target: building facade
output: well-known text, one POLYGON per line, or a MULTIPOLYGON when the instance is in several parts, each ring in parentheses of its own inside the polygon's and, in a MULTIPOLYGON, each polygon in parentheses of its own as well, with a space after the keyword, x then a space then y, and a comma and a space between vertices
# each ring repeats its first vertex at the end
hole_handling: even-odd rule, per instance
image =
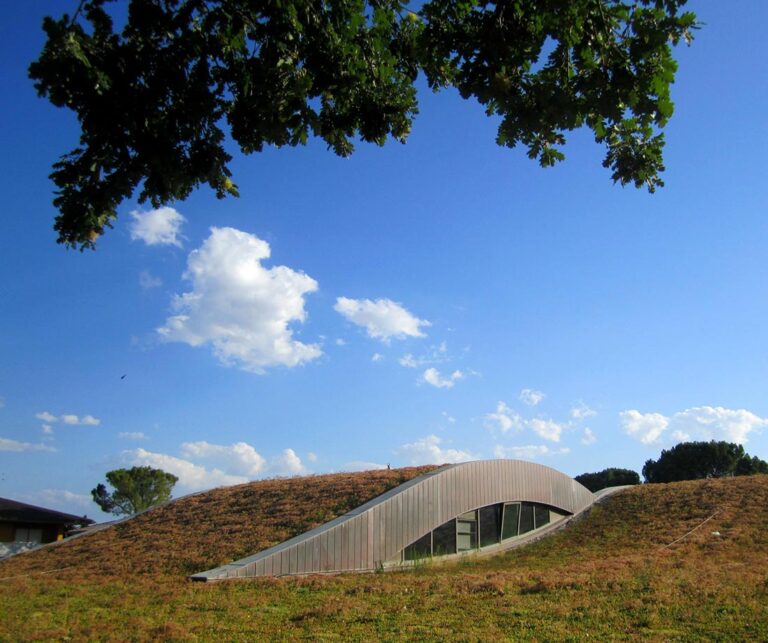
POLYGON ((566 475, 543 465, 517 460, 490 460, 449 465, 418 477, 321 526, 254 555, 217 568, 193 575, 192 579, 206 581, 233 578, 343 572, 361 572, 412 564, 424 558, 460 556, 479 551, 491 552, 503 550, 544 534, 592 505, 596 498, 587 489, 566 475))

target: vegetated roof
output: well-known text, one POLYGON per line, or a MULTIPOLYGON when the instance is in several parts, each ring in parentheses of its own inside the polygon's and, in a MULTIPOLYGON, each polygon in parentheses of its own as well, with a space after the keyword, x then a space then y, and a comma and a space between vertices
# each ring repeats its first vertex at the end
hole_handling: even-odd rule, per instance
POLYGON ((142 574, 186 575, 227 563, 270 547, 336 518, 383 493, 437 467, 428 466, 264 480, 209 491, 184 497, 97 532, 18 556, 3 562, 0 568, 0 577, 72 567, 87 573, 107 576, 142 574))
POLYGON ((78 516, 24 503, 9 499, 4 498, 0 498, 0 521, 49 524, 53 523, 72 524, 81 524, 81 525, 93 523, 94 521, 84 516, 78 516))

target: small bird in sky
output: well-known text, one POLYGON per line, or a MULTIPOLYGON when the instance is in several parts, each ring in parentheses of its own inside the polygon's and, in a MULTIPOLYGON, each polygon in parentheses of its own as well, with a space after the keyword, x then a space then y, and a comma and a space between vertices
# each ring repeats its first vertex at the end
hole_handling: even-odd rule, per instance
POLYGON ((127 374, 123 374, 120 378, 121 380, 125 379, 125 378, 127 374))

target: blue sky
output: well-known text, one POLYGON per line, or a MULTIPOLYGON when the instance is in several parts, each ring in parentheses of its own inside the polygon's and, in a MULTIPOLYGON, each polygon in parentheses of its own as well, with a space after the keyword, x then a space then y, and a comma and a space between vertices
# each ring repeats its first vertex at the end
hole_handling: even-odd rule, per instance
POLYGON ((361 146, 350 159, 337 158, 320 143, 236 158, 232 166, 242 197, 219 201, 203 190, 159 213, 129 201, 95 252, 67 251, 55 243, 50 165, 78 142, 74 116, 37 98, 25 70, 42 46, 41 17, 71 10, 72 1, 9 4, 0 29, 0 62, 5 93, 0 105, 1 181, 4 198, 0 244, 0 495, 105 519, 88 495, 109 469, 145 463, 180 475, 176 493, 270 476, 498 457, 531 458, 572 475, 616 465, 636 469, 682 439, 725 439, 744 443, 748 452, 768 459, 768 332, 768 265, 766 88, 761 26, 768 16, 764 2, 745 0, 734 7, 714 0, 688 3, 705 24, 691 47, 677 49, 680 68, 673 94, 677 110, 667 130, 665 188, 654 194, 613 185, 601 164, 602 152, 584 131, 571 134, 563 165, 544 171, 519 151, 495 146, 495 122, 453 92, 421 93, 421 110, 407 145, 361 146))

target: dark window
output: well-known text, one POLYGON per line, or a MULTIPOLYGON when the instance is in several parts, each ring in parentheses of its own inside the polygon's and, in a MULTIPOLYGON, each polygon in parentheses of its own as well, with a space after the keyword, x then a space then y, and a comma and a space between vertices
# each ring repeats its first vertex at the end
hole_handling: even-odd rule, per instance
POLYGON ((457 519, 457 548, 459 552, 472 550, 477 548, 477 511, 472 511, 461 515, 457 519))
POLYGON ((404 560, 409 561, 422 559, 431 556, 432 552, 431 553, 432 534, 430 532, 404 549, 404 560))
POLYGON ((437 528, 432 532, 433 536, 433 551, 435 556, 447 555, 456 553, 456 521, 452 519, 437 528))
POLYGON ((504 540, 518 536, 518 527, 520 511, 520 503, 514 503, 512 504, 506 504, 504 507, 503 521, 502 538, 504 540))
POLYGON ((521 535, 534 529, 534 506, 530 503, 522 503, 520 519, 520 528, 519 532, 521 535))
POLYGON ((479 509, 480 548, 499 543, 501 534, 501 524, 502 504, 496 504, 479 509))
POLYGON ((550 521, 550 515, 549 508, 546 506, 537 504, 534 509, 535 523, 535 527, 538 528, 548 524, 550 521))

